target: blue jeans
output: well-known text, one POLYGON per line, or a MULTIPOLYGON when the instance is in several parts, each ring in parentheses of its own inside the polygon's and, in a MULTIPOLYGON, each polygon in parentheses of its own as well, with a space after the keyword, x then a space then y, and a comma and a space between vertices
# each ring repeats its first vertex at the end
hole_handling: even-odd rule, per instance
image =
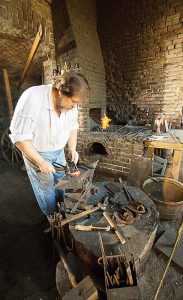
MULTIPOLYGON (((40 169, 35 165, 24 156, 23 156, 28 176, 32 186, 35 196, 40 207, 43 213, 48 216, 52 215, 56 210, 57 202, 59 201, 63 201, 64 195, 64 190, 58 190, 53 186, 56 184, 62 179, 65 174, 65 171, 56 171, 55 173, 51 174, 47 174, 39 172, 35 172, 40 169)), ((67 164, 66 163, 64 151, 63 149, 61 150, 54 151, 48 152, 39 152, 39 153, 43 158, 51 163, 56 162, 61 164, 65 166, 67 164)))

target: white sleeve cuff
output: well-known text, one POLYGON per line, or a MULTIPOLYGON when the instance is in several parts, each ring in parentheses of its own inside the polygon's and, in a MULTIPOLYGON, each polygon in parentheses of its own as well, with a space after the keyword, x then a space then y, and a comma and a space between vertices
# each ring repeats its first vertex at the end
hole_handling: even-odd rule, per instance
POLYGON ((33 139, 33 135, 32 133, 29 133, 25 134, 10 134, 9 136, 13 144, 16 144, 14 143, 22 141, 27 140, 31 140, 33 139))

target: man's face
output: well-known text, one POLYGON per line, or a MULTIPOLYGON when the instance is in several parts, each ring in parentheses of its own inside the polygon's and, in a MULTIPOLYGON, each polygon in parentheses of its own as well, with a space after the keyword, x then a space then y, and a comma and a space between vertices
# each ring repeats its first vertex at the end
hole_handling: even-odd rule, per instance
POLYGON ((78 96, 69 97, 65 95, 64 95, 61 93, 59 93, 61 102, 61 108, 65 110, 67 110, 71 109, 75 107, 80 103, 81 103, 82 99, 78 96))

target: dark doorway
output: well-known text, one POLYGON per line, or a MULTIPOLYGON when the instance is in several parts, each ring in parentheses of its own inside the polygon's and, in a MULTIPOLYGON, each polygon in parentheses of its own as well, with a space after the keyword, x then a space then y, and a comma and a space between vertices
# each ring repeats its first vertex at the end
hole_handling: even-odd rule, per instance
POLYGON ((108 155, 108 154, 105 148, 101 143, 95 142, 94 142, 90 148, 89 151, 90 153, 95 154, 108 155))

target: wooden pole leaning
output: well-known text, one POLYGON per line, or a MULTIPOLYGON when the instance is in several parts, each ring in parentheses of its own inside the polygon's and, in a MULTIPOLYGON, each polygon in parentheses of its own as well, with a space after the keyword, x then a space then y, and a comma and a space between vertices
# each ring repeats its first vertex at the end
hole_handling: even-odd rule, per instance
POLYGON ((39 29, 37 33, 34 41, 30 52, 27 60, 22 73, 18 87, 19 90, 24 80, 30 65, 32 61, 37 49, 43 33, 42 30, 42 26, 40 23, 39 29))
POLYGON ((11 121, 13 114, 14 110, 13 105, 11 93, 11 90, 9 81, 8 72, 6 68, 3 68, 2 73, 3 75, 3 79, 5 87, 6 97, 8 105, 9 120, 11 121))

